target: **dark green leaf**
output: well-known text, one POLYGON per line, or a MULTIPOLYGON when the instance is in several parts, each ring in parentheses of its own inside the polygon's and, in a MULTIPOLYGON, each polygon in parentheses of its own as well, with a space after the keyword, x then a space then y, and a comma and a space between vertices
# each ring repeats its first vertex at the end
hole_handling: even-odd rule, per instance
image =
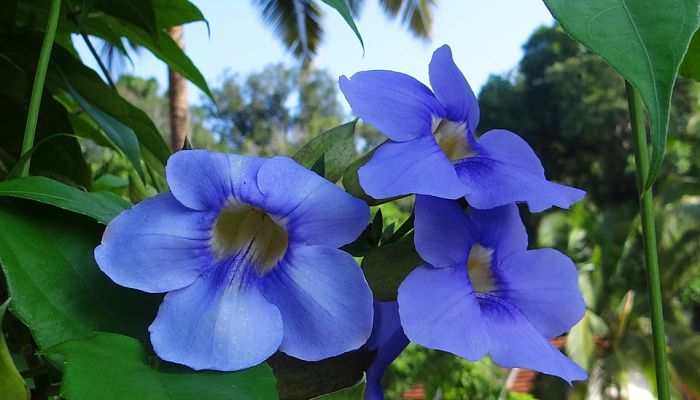
MULTIPOLYGON (((51 55, 56 64, 50 66, 48 81, 48 89, 59 94, 64 90, 66 90, 64 76, 72 88, 91 104, 102 110, 134 131, 141 145, 151 152, 160 163, 164 164, 170 155, 170 150, 154 123, 145 112, 129 103, 102 81, 94 71, 88 68, 72 55, 59 48, 55 48, 51 55)), ((145 152, 142 148, 142 155, 146 160, 145 152)))
POLYGON ((0 182, 0 196, 9 196, 37 201, 91 217, 101 223, 106 224, 117 215, 132 204, 109 192, 86 192, 51 179, 38 176, 30 176, 22 178, 0 182))
POLYGON ((698 28, 700 0, 594 0, 582 1, 560 0, 545 0, 546 5, 565 30, 574 38, 598 54, 612 66, 640 92, 649 114, 653 150, 646 187, 650 187, 659 171, 664 157, 669 117, 671 95, 676 76, 692 36, 698 28))
POLYGON ((322 0, 323 2, 337 10, 338 12, 343 18, 353 31, 360 42, 362 47, 363 51, 365 50, 363 40, 355 23, 350 10, 347 0, 322 0))
POLYGON ((327 394, 314 398, 314 400, 363 400, 364 396, 364 392, 366 384, 365 379, 364 379, 352 387, 347 388, 331 393, 327 394))
MULTIPOLYGON (((3 332, 0 329, 0 388, 3 388, 0 392, 0 400, 21 400, 30 398, 30 393, 24 380, 18 371, 14 363, 7 346, 3 332)), ((0 305, 0 323, 1 323, 8 304, 10 300, 8 300, 0 305)))
POLYGON ((375 249, 365 256, 362 262, 362 268, 365 274, 367 280, 374 294, 375 300, 384 301, 396 301, 398 287, 406 276, 415 268, 425 263, 417 253, 414 247, 414 239, 412 233, 395 242, 375 249))
POLYGON ((161 297, 120 287, 111 282, 98 268, 94 260, 93 252, 101 237, 102 227, 86 218, 50 207, 8 199, 0 203, 0 263, 5 274, 12 302, 10 308, 14 315, 29 327, 40 348, 44 348, 72 339, 89 337, 95 331, 116 331, 146 340, 148 326, 155 316, 161 297))
POLYGON ((321 134, 312 140, 299 150, 293 157, 298 162, 302 165, 310 169, 318 160, 323 159, 325 176, 329 180, 335 182, 341 178, 345 170, 352 162, 356 154, 354 139, 354 133, 357 120, 333 128, 321 134))
POLYGON ((691 41, 687 52, 680 67, 679 72, 680 75, 686 78, 692 79, 696 81, 700 81, 700 31, 696 31, 691 41))
POLYGON ((182 150, 192 150, 193 148, 191 143, 189 139, 189 137, 185 136, 183 144, 182 150))
POLYGON ((275 379, 269 366, 263 364, 241 371, 228 373, 208 371, 197 372, 168 364, 154 368, 149 362, 149 356, 143 345, 136 339, 112 333, 98 333, 89 338, 65 342, 46 350, 47 353, 63 356, 65 360, 61 396, 69 400, 81 400, 85 399, 98 400, 128 399, 151 400, 188 400, 195 399, 218 400, 265 400, 278 398, 275 389, 275 379))
POLYGON ((206 23, 209 30, 209 24, 199 9, 193 4, 186 0, 153 0, 156 22, 159 28, 163 29, 188 23, 193 22, 201 21, 206 23))
POLYGON ((95 5, 96 8, 102 10, 107 14, 129 23, 148 33, 154 41, 158 41, 160 31, 157 26, 153 3, 149 0, 121 0, 117 1, 111 0, 99 0, 95 5))
POLYGON ((141 159, 138 140, 134 131, 130 128, 92 104, 85 99, 66 82, 66 86, 70 94, 80 106, 103 130, 119 151, 121 151, 131 163, 141 178, 145 180, 144 174, 141 165, 141 159))

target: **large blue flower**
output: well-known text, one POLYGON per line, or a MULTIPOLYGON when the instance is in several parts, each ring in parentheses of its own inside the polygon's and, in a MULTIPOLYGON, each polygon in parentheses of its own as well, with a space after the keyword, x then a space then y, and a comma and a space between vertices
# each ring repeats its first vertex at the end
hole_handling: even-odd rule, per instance
POLYGON ((108 225, 101 244, 94 253, 101 269, 118 284, 148 292, 168 292, 150 329, 153 348, 161 358, 197 369, 238 370, 258 364, 278 350, 304 360, 319 360, 361 347, 371 333, 373 316, 372 295, 360 269, 351 256, 336 248, 355 239, 365 227, 369 218, 369 206, 286 157, 256 158, 193 150, 178 152, 169 159, 166 170, 171 193, 163 193, 142 202, 121 214, 108 225))
POLYGON ((376 351, 375 357, 366 372, 366 379, 365 400, 383 400, 384 398, 381 382, 384 372, 389 365, 396 359, 409 343, 408 339, 405 335, 400 324, 397 302, 374 302, 374 325, 371 335, 366 344, 366 349, 372 351, 376 351))
POLYGON ((546 180, 541 163, 529 145, 514 133, 504 130, 491 130, 477 139, 474 135, 479 119, 479 107, 475 96, 466 80, 453 61, 450 48, 445 45, 434 52, 429 68, 430 82, 434 92, 415 79, 405 74, 381 70, 360 72, 349 78, 340 77, 340 88, 356 115, 383 132, 391 140, 379 147, 369 162, 358 171, 361 185, 368 194, 376 198, 386 198, 413 193, 453 199, 465 196, 471 206, 486 209, 517 202, 526 202, 531 211, 538 212, 553 206, 567 208, 586 194, 580 190, 560 185, 546 180))
POLYGON ((494 362, 504 367, 523 367, 558 376, 569 382, 587 378, 584 371, 549 343, 547 339, 563 334, 582 318, 586 307, 578 286, 576 267, 568 257, 552 249, 527 250, 527 236, 515 204, 488 210, 471 209, 468 215, 456 202, 428 196, 416 196, 415 244, 420 256, 429 263, 412 271, 400 286, 398 293, 399 313, 404 331, 410 340, 426 347, 450 352, 469 360, 477 360, 489 354, 494 362))

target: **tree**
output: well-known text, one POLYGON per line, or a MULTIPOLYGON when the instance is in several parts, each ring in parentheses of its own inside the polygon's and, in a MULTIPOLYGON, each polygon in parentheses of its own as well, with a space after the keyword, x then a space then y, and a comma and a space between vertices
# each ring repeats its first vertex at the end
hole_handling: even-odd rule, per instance
MULTIPOLYGON (((173 152, 182 149, 185 139, 191 140, 192 136, 190 124, 190 116, 188 111, 187 88, 187 82, 185 78, 168 66, 169 87, 168 90, 169 108, 170 128, 170 145, 173 152)), ((184 49, 184 30, 182 25, 168 28, 168 33, 180 48, 184 49)))

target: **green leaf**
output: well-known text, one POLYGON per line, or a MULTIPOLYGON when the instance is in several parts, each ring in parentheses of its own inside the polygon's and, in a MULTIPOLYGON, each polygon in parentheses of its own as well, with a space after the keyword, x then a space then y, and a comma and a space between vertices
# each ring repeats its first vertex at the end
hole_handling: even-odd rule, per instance
MULTIPOLYGON (((89 33, 101 24, 107 24, 115 31, 121 35, 126 37, 132 43, 145 48, 168 65, 172 69, 194 84, 213 100, 212 94, 204 77, 191 60, 172 38, 164 31, 159 31, 157 41, 150 37, 147 32, 138 27, 123 21, 105 16, 100 18, 93 18, 85 21, 82 25, 89 33)), ((99 27, 94 30, 99 33, 99 27)))
POLYGON ((368 253, 364 258, 362 262, 362 267, 369 285, 373 292, 375 300, 384 301, 396 301, 398 287, 407 275, 415 268, 425 263, 420 257, 416 251, 414 245, 414 238, 413 234, 409 234, 397 241, 387 245, 376 248, 368 253))
POLYGON ((150 0, 122 0, 118 1, 110 0, 100 0, 95 5, 96 8, 102 10, 107 14, 129 23, 147 32, 153 40, 158 41, 160 31, 156 24, 156 16, 154 10, 154 6, 150 0))
POLYGON ((100 127, 114 144, 118 150, 122 152, 131 163, 141 178, 145 180, 144 172, 141 167, 141 158, 138 140, 134 131, 130 128, 108 114, 93 105, 85 99, 66 82, 66 86, 70 94, 80 106, 100 127))
POLYGON ((209 24, 199 9, 193 4, 186 0, 153 0, 156 22, 159 28, 163 29, 188 23, 200 21, 205 22, 209 31, 209 24))
POLYGON ((63 381, 61 387, 61 396, 69 400, 80 400, 87 399, 98 400, 129 399, 152 400, 186 400, 195 399, 218 400, 265 400, 278 398, 275 388, 275 379, 269 366, 265 363, 242 371, 229 373, 209 371, 198 372, 168 364, 152 366, 145 348, 138 340, 113 333, 98 333, 90 338, 65 342, 46 350, 50 354, 62 355, 65 360, 63 381))
POLYGON ((363 40, 357 27, 352 16, 347 0, 321 0, 325 3, 335 9, 343 18, 355 34, 361 45, 364 53, 365 49, 364 45, 363 40))
MULTIPOLYGON (((14 363, 7 346, 3 332, 0 329, 0 389, 0 400, 29 400, 30 396, 30 392, 24 380, 18 371, 14 363)), ((1 323, 10 300, 9 299, 0 306, 0 323, 1 323)))
POLYGON ((560 0, 545 0, 547 7, 569 35, 602 57, 639 91, 648 111, 653 149, 648 177, 645 185, 648 189, 653 183, 660 170, 665 150, 672 90, 680 65, 687 50, 691 37, 698 27, 700 0, 594 0, 582 1, 560 0))
POLYGON ((38 176, 30 176, 28 177, 0 182, 0 196, 8 196, 32 200, 58 207, 73 212, 88 216, 103 224, 107 224, 121 212, 131 206, 129 202, 109 192, 86 192, 51 179, 38 176))
POLYGON ((344 171, 352 162, 356 154, 354 138, 354 133, 357 120, 337 126, 323 133, 316 137, 299 150, 293 157, 298 162, 302 165, 311 169, 318 160, 322 160, 323 164, 324 177, 331 181, 336 182, 342 177, 344 171))
POLYGON ((342 180, 342 184, 346 191, 355 197, 362 199, 371 206, 379 205, 407 196, 399 196, 391 198, 381 199, 375 199, 364 192, 359 181, 358 169, 365 165, 371 158, 378 147, 377 147, 350 164, 343 173, 342 180))
POLYGON ((365 379, 363 377, 362 381, 351 387, 347 388, 331 393, 316 397, 312 400, 363 400, 366 383, 365 379))
POLYGON ((692 79, 696 81, 700 81, 700 31, 696 31, 691 41, 687 52, 680 67, 679 72, 680 75, 686 78, 692 79))
MULTIPOLYGON (((88 102, 103 111, 130 128, 135 132, 140 144, 152 153, 158 161, 164 165, 171 153, 169 147, 152 121, 145 112, 131 104, 108 86, 101 79, 94 71, 88 68, 72 55, 57 46, 52 53, 52 59, 56 62, 50 66, 48 81, 48 89, 55 94, 61 94, 63 90, 67 91, 66 82, 88 102)), ((141 155, 145 158, 144 151, 141 155)))
POLYGON ((86 218, 34 203, 28 204, 17 201, 0 201, 0 263, 5 274, 10 295, 13 300, 9 307, 14 315, 29 327, 40 348, 49 347, 70 339, 85 338, 97 331, 115 331, 147 340, 147 328, 155 316, 161 297, 120 287, 111 282, 98 268, 94 260, 93 252, 101 237, 102 227, 86 218))

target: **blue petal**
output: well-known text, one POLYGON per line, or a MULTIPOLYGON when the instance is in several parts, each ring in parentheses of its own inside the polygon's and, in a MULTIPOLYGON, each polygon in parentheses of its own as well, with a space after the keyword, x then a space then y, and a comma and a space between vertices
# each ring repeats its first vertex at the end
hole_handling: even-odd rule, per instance
POLYGON ((478 139, 479 154, 460 161, 456 166, 460 179, 472 192, 466 196, 468 203, 476 208, 485 209, 492 208, 516 202, 526 202, 531 212, 540 212, 552 206, 567 208, 584 197, 585 193, 578 189, 557 184, 546 180, 540 161, 526 142, 514 133, 503 130, 491 130, 478 139))
POLYGON ((357 116, 375 127, 391 139, 395 141, 405 141, 413 139, 421 135, 431 135, 433 116, 443 116, 444 110, 441 104, 427 87, 412 77, 398 72, 379 70, 356 73, 349 79, 342 75, 339 81, 340 88, 354 112, 357 116))
POLYGON ((169 193, 162 193, 143 201, 118 215, 106 228, 101 244, 95 250, 95 258, 100 269, 119 285, 133 288, 148 292, 164 292, 184 287, 194 282, 201 272, 207 270, 214 263, 209 243, 214 214, 204 212, 194 211, 183 206, 169 193))
POLYGON ((278 307, 282 315, 284 335, 280 350, 294 357, 304 360, 313 361, 326 358, 359 348, 367 341, 372 329, 372 294, 359 266, 350 255, 342 251, 324 246, 303 246, 289 249, 285 257, 277 267, 265 277, 265 296, 278 307))
POLYGON ((226 371, 245 369, 261 363, 277 350, 282 340, 283 328, 280 310, 266 300, 251 268, 235 258, 225 263, 221 263, 209 274, 203 276, 190 286, 171 292, 166 295, 155 320, 149 329, 154 350, 159 357, 165 360, 185 365, 197 370, 206 369, 226 371))
POLYGON ((565 255, 553 249, 539 249, 530 251, 518 251, 505 258, 494 271, 498 279, 497 289, 490 294, 500 297, 517 308, 541 335, 548 338, 556 337, 566 332, 582 318, 586 307, 581 293, 578 286, 578 274, 573 262, 565 255))
POLYGON ((454 199, 464 196, 467 190, 460 181, 454 168, 447 157, 437 144, 432 136, 425 136, 406 142, 388 142, 380 146, 368 163, 358 170, 360 182, 365 192, 374 198, 380 199, 409 194, 423 194, 437 197, 454 199))
POLYGON ((455 64, 453 60, 451 49, 446 44, 434 51, 429 67, 429 72, 430 84, 434 91, 436 96, 445 107, 447 111, 447 118, 452 121, 467 122, 469 131, 474 132, 478 124, 480 115, 479 108, 476 96, 463 75, 455 64))
POLYGON ((466 213, 455 201, 442 199, 430 196, 417 195, 415 202, 415 246, 422 259, 426 261, 435 267, 445 267, 459 265, 466 265, 471 247, 474 243, 473 228, 466 213))
POLYGON ((331 182, 326 180, 287 157, 276 157, 269 160, 261 167, 257 178, 258 186, 264 197, 262 208, 279 218, 284 222, 292 240, 308 244, 319 244, 336 247, 349 243, 356 239, 369 222, 369 208, 366 203, 353 197, 331 182))
POLYGON ((166 171, 168 184, 174 196, 185 206, 197 210, 220 210, 231 198, 254 205, 260 202, 260 195, 256 183, 256 177, 258 170, 266 159, 211 152, 204 150, 187 150, 177 152, 170 157, 166 166, 166 171))
POLYGON ((366 400, 383 400, 384 396, 381 386, 381 380, 386 369, 408 345, 409 341, 404 334, 400 324, 397 302, 374 302, 374 324, 371 336, 366 345, 369 350, 377 349, 375 357, 366 373, 366 380, 367 384, 364 396, 366 400))
POLYGON ((470 209, 470 216, 472 221, 478 232, 476 241, 484 246, 494 250, 494 265, 496 265, 504 258, 515 251, 526 250, 528 246, 528 239, 525 227, 521 220, 518 208, 515 204, 511 204, 491 209, 480 210, 474 208, 470 209))
POLYGON ((467 268, 440 268, 436 269, 426 265, 413 270, 399 287, 398 294, 399 311, 402 325, 406 336, 412 341, 425 347, 449 352, 469 360, 475 361, 486 355, 490 345, 490 341, 482 321, 480 309, 473 289, 467 275, 467 268))
POLYGON ((532 326, 519 310, 507 303, 493 299, 480 299, 482 316, 491 340, 491 346, 489 354, 494 362, 502 367, 511 368, 526 368, 552 375, 558 376, 570 383, 575 380, 583 380, 587 378, 586 372, 553 346, 539 333, 532 326))

